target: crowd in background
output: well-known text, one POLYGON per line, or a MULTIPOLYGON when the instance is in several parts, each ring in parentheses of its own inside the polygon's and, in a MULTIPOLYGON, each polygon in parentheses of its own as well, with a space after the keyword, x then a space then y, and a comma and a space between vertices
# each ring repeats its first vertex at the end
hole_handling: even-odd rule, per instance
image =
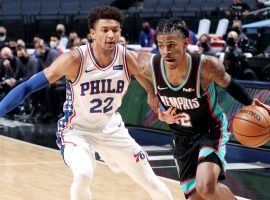
MULTIPOLYGON (((50 40, 46 41, 39 35, 35 36, 31 45, 28 47, 22 39, 16 39, 8 37, 8 30, 4 27, 0 25, 0 99, 6 95, 10 90, 19 84, 28 79, 35 74, 49 66, 59 55, 68 50, 91 42, 90 34, 81 39, 75 31, 70 31, 68 35, 63 24, 56 25, 55 33, 50 34, 50 40), (29 53, 27 49, 32 48, 33 52, 29 53)), ((249 12, 249 8, 247 4, 243 3, 239 0, 234 0, 227 13, 228 17, 231 18, 232 25, 229 29, 228 33, 223 37, 225 44, 222 51, 224 54, 223 63, 227 72, 234 78, 248 80, 259 80, 255 72, 250 68, 246 58, 245 53, 249 53, 258 58, 267 58, 270 54, 270 45, 262 52, 256 52, 255 43, 249 39, 247 35, 243 32, 241 25, 241 19, 249 12)), ((11 112, 10 116, 29 121, 40 122, 48 122, 56 120, 62 116, 62 106, 65 99, 65 86, 66 82, 64 76, 62 79, 51 85, 33 94, 25 100, 23 104, 11 112)), ((156 38, 155 29, 151 27, 150 22, 146 21, 142 23, 138 40, 138 44, 142 47, 150 48, 154 54, 159 54, 158 46, 156 42, 156 38)), ((211 47, 211 36, 207 34, 202 34, 197 38, 196 34, 191 30, 189 30, 189 45, 197 45, 200 53, 207 55, 218 57, 217 52, 211 47)), ((120 45, 128 46, 128 41, 122 36, 119 41, 120 45)), ((184 20, 183 23, 187 29, 189 28, 184 20)))

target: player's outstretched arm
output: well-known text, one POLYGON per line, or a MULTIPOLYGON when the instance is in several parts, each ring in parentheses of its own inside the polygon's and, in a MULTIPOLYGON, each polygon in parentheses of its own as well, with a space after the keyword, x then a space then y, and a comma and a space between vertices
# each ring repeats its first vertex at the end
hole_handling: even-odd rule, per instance
POLYGON ((210 82, 214 82, 218 85, 223 88, 235 99, 241 103, 245 105, 251 105, 251 104, 253 100, 252 98, 244 88, 244 87, 234 81, 228 73, 226 73, 224 66, 219 59, 216 58, 211 56, 206 56, 205 58, 205 62, 203 68, 203 76, 208 78, 210 82))
MULTIPOLYGON (((155 112, 157 112, 159 103, 159 101, 156 95, 154 94, 153 85, 151 81, 151 77, 150 79, 148 75, 147 77, 147 73, 145 70, 144 72, 140 71, 140 70, 137 64, 136 59, 138 60, 138 55, 136 52, 132 52, 132 54, 129 50, 127 53, 127 58, 129 74, 134 76, 138 82, 142 85, 148 94, 148 99, 147 101, 150 106, 154 111, 155 112)), ((150 76, 150 71, 149 74, 150 76)))
POLYGON ((138 55, 136 59, 137 65, 137 67, 140 73, 141 74, 147 78, 152 82, 150 68, 150 64, 151 58, 154 54, 151 53, 146 51, 139 51, 138 55))
POLYGON ((4 115, 16 107, 28 96, 32 93, 43 88, 59 79, 64 76, 69 80, 75 79, 80 63, 79 54, 76 49, 76 51, 72 51, 64 54, 55 60, 49 67, 35 75, 26 81, 22 83, 10 91, 6 97, 0 102, 0 117, 4 115))
POLYGON ((260 106, 264 108, 270 113, 270 108, 269 106, 264 104, 257 99, 253 99, 248 93, 243 86, 242 86, 234 81, 228 73, 226 73, 224 66, 219 59, 210 56, 206 56, 205 61, 203 72, 204 76, 208 78, 210 82, 214 82, 224 89, 235 99, 241 103, 245 105, 255 105, 260 106))

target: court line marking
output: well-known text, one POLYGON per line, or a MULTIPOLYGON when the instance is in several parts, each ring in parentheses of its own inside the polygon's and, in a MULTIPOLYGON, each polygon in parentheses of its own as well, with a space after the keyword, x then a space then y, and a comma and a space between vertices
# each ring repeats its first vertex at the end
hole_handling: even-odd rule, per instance
POLYGON ((156 156, 149 156, 148 154, 148 158, 150 161, 163 160, 174 160, 174 157, 170 155, 156 156))
MULTIPOLYGON (((42 146, 40 145, 34 144, 24 141, 12 138, 6 136, 0 135, 0 137, 2 137, 6 139, 7 139, 20 143, 26 144, 30 146, 34 146, 38 148, 44 149, 56 152, 59 152, 60 154, 59 150, 54 149, 47 147, 42 146)), ((176 181, 172 179, 160 176, 157 176, 161 179, 174 183, 178 185, 180 184, 179 181, 176 181)), ((242 198, 244 197, 234 196, 237 198, 241 198, 238 200, 249 200, 251 199, 242 198)), ((97 160, 97 162, 101 164, 106 165, 106 164, 102 162, 97 160)), ((61 162, 63 162, 62 160, 61 162)))
POLYGON ((0 163, 0 166, 13 166, 28 165, 34 165, 38 164, 41 165, 56 164, 61 164, 64 162, 62 161, 54 161, 42 162, 36 161, 38 162, 30 162, 14 163, 0 163))

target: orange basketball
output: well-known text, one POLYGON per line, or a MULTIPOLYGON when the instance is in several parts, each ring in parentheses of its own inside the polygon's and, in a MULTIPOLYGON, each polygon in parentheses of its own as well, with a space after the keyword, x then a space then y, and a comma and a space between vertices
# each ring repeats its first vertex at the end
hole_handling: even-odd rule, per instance
POLYGON ((246 146, 251 147, 258 147, 266 143, 270 138, 270 117, 268 113, 264 108, 257 106, 246 106, 241 109, 234 117, 232 125, 233 132, 236 139, 241 143, 246 146))

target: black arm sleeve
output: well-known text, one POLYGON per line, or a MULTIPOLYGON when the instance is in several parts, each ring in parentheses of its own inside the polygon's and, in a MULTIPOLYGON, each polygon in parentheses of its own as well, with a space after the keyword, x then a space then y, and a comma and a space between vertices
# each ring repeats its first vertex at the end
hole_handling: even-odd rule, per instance
POLYGON ((241 103, 245 105, 251 105, 251 104, 253 100, 252 98, 247 92, 244 88, 244 87, 237 83, 232 79, 231 80, 231 81, 228 87, 226 88, 224 88, 232 97, 241 103))

